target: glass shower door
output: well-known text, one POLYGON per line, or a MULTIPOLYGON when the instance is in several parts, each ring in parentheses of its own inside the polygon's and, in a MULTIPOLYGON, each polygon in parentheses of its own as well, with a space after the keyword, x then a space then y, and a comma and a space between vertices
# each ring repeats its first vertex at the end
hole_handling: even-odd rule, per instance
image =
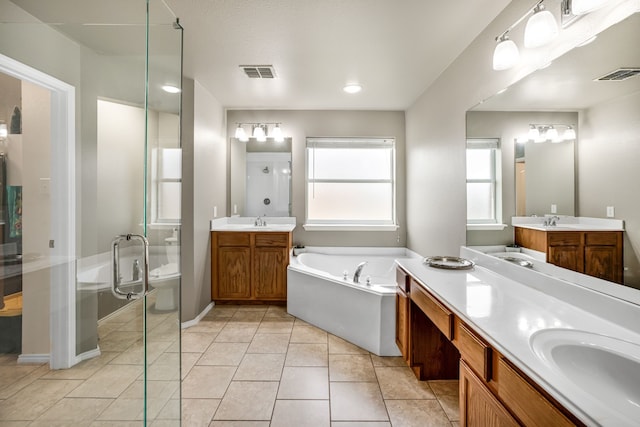
MULTIPOLYGON (((1 377, 0 423, 40 421, 43 425, 67 425, 97 423, 113 425, 180 425, 180 203, 181 193, 180 95, 182 60, 182 30, 163 0, 111 0, 107 3, 82 0, 53 0, 49 2, 17 1, 0 3, 0 71, 10 75, 22 113, 22 128, 0 141, 0 150, 6 154, 12 206, 20 208, 21 217, 10 222, 25 227, 24 245, 12 233, 11 252, 20 255, 22 269, 11 278, 21 279, 21 330, 15 335, 24 337, 20 347, 12 346, 10 358, 0 354, 0 364, 17 364, 17 369, 0 369, 12 375, 1 377), (68 410, 83 401, 91 406, 89 412, 68 410), (34 122, 35 112, 51 122, 34 122), (55 399, 46 391, 55 385, 55 399)), ((0 108, 0 121, 11 124, 11 117, 4 119, 0 108)), ((8 250, 3 245, 0 257, 7 258, 8 250)), ((2 280, 9 267, 1 265, 2 280)), ((9 289, 8 279, 0 282, 9 289)))

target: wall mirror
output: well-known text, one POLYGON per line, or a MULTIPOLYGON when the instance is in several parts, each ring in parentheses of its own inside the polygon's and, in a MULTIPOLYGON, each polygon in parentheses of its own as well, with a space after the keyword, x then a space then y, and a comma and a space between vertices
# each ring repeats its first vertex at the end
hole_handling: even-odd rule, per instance
POLYGON ((263 142, 257 141, 254 137, 245 142, 235 138, 231 138, 230 145, 230 205, 231 215, 254 217, 260 216, 279 217, 287 217, 292 215, 291 196, 291 175, 292 159, 291 150, 292 142, 291 138, 285 138, 283 142, 277 142, 270 138, 263 142))
MULTIPOLYGON (((510 217, 522 212, 527 215, 551 213, 551 205, 556 204, 558 214, 603 218, 607 217, 607 207, 615 207, 615 218, 625 220, 624 255, 624 285, 640 289, 640 200, 629 191, 629 187, 640 181, 637 160, 640 156, 640 78, 637 74, 640 65, 640 51, 634 41, 640 39, 640 13, 634 13, 620 22, 601 32, 593 42, 577 47, 554 61, 551 66, 537 71, 511 86, 506 92, 494 96, 470 110, 467 116, 467 137, 495 137, 497 133, 503 136, 503 213, 505 222, 510 222, 510 217), (566 160, 562 162, 567 182, 558 177, 540 186, 526 187, 526 209, 519 212, 516 208, 517 183, 515 161, 521 154, 514 140, 526 134, 529 123, 553 123, 576 124, 577 139, 572 148, 566 145, 566 160), (574 200, 568 199, 567 205, 553 192, 560 186, 574 190, 574 200), (541 207, 530 211, 529 197, 537 197, 541 207), (481 121, 493 123, 494 129, 482 128, 481 121)), ((524 151, 528 169, 533 167, 532 151, 546 144, 525 144, 524 151)), ((555 153, 553 158, 559 162, 565 155, 555 153)), ((551 171, 551 163, 548 159, 544 162, 551 171)))

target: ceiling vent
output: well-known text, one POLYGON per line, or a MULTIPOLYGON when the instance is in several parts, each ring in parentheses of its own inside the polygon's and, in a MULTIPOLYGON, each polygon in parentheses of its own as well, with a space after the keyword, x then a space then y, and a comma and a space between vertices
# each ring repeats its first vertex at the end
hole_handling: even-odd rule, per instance
POLYGON ((624 68, 620 68, 608 73, 607 74, 596 79, 598 81, 622 81, 637 75, 640 74, 640 68, 636 67, 626 67, 624 68))
POLYGON ((242 65, 240 66, 247 76, 250 78, 272 79, 276 77, 275 68, 271 65, 242 65))

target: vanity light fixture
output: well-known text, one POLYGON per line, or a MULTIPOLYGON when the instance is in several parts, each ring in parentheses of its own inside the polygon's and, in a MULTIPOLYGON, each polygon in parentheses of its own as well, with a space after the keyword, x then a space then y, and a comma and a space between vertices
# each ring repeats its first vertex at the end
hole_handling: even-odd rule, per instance
POLYGON ((4 121, 0 121, 0 141, 4 142, 8 136, 8 129, 7 125, 4 121))
POLYGON ((282 132, 281 123, 271 122, 255 122, 253 123, 236 123, 235 136, 239 141, 246 142, 248 141, 250 137, 255 138, 256 141, 261 142, 267 141, 267 138, 272 138, 274 142, 283 142, 285 138, 282 132), (250 134, 244 129, 250 125, 250 134), (272 126, 271 132, 269 132, 270 126, 272 126))
POLYGON ((560 124, 530 124, 528 134, 523 138, 517 138, 517 141, 521 143, 528 141, 539 143, 547 142, 558 143, 565 141, 576 140, 576 134, 572 125, 560 124), (561 135, 558 128, 565 128, 564 132, 561 135))
POLYGON ((544 46, 553 40, 558 34, 558 26, 555 17, 550 11, 545 9, 542 1, 537 4, 533 10, 534 14, 529 18, 525 27, 524 40, 524 46, 527 48, 534 48, 544 46))
POLYGON ((512 68, 519 60, 520 55, 517 44, 508 37, 509 32, 521 23, 528 18, 525 28, 524 35, 524 46, 528 48, 543 46, 552 40, 558 33, 558 27, 555 18, 551 12, 545 9, 543 2, 545 0, 538 0, 529 10, 514 23, 496 37, 497 44, 494 50, 493 59, 493 70, 506 70, 512 68))

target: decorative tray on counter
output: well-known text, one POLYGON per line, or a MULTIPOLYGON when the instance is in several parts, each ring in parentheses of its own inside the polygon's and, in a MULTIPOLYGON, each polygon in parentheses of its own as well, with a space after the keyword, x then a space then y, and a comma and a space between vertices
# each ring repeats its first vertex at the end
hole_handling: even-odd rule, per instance
POLYGON ((445 269, 458 270, 469 269, 473 268, 474 264, 473 262, 467 259, 458 257, 450 256, 434 256, 425 258, 424 263, 431 267, 445 269))

